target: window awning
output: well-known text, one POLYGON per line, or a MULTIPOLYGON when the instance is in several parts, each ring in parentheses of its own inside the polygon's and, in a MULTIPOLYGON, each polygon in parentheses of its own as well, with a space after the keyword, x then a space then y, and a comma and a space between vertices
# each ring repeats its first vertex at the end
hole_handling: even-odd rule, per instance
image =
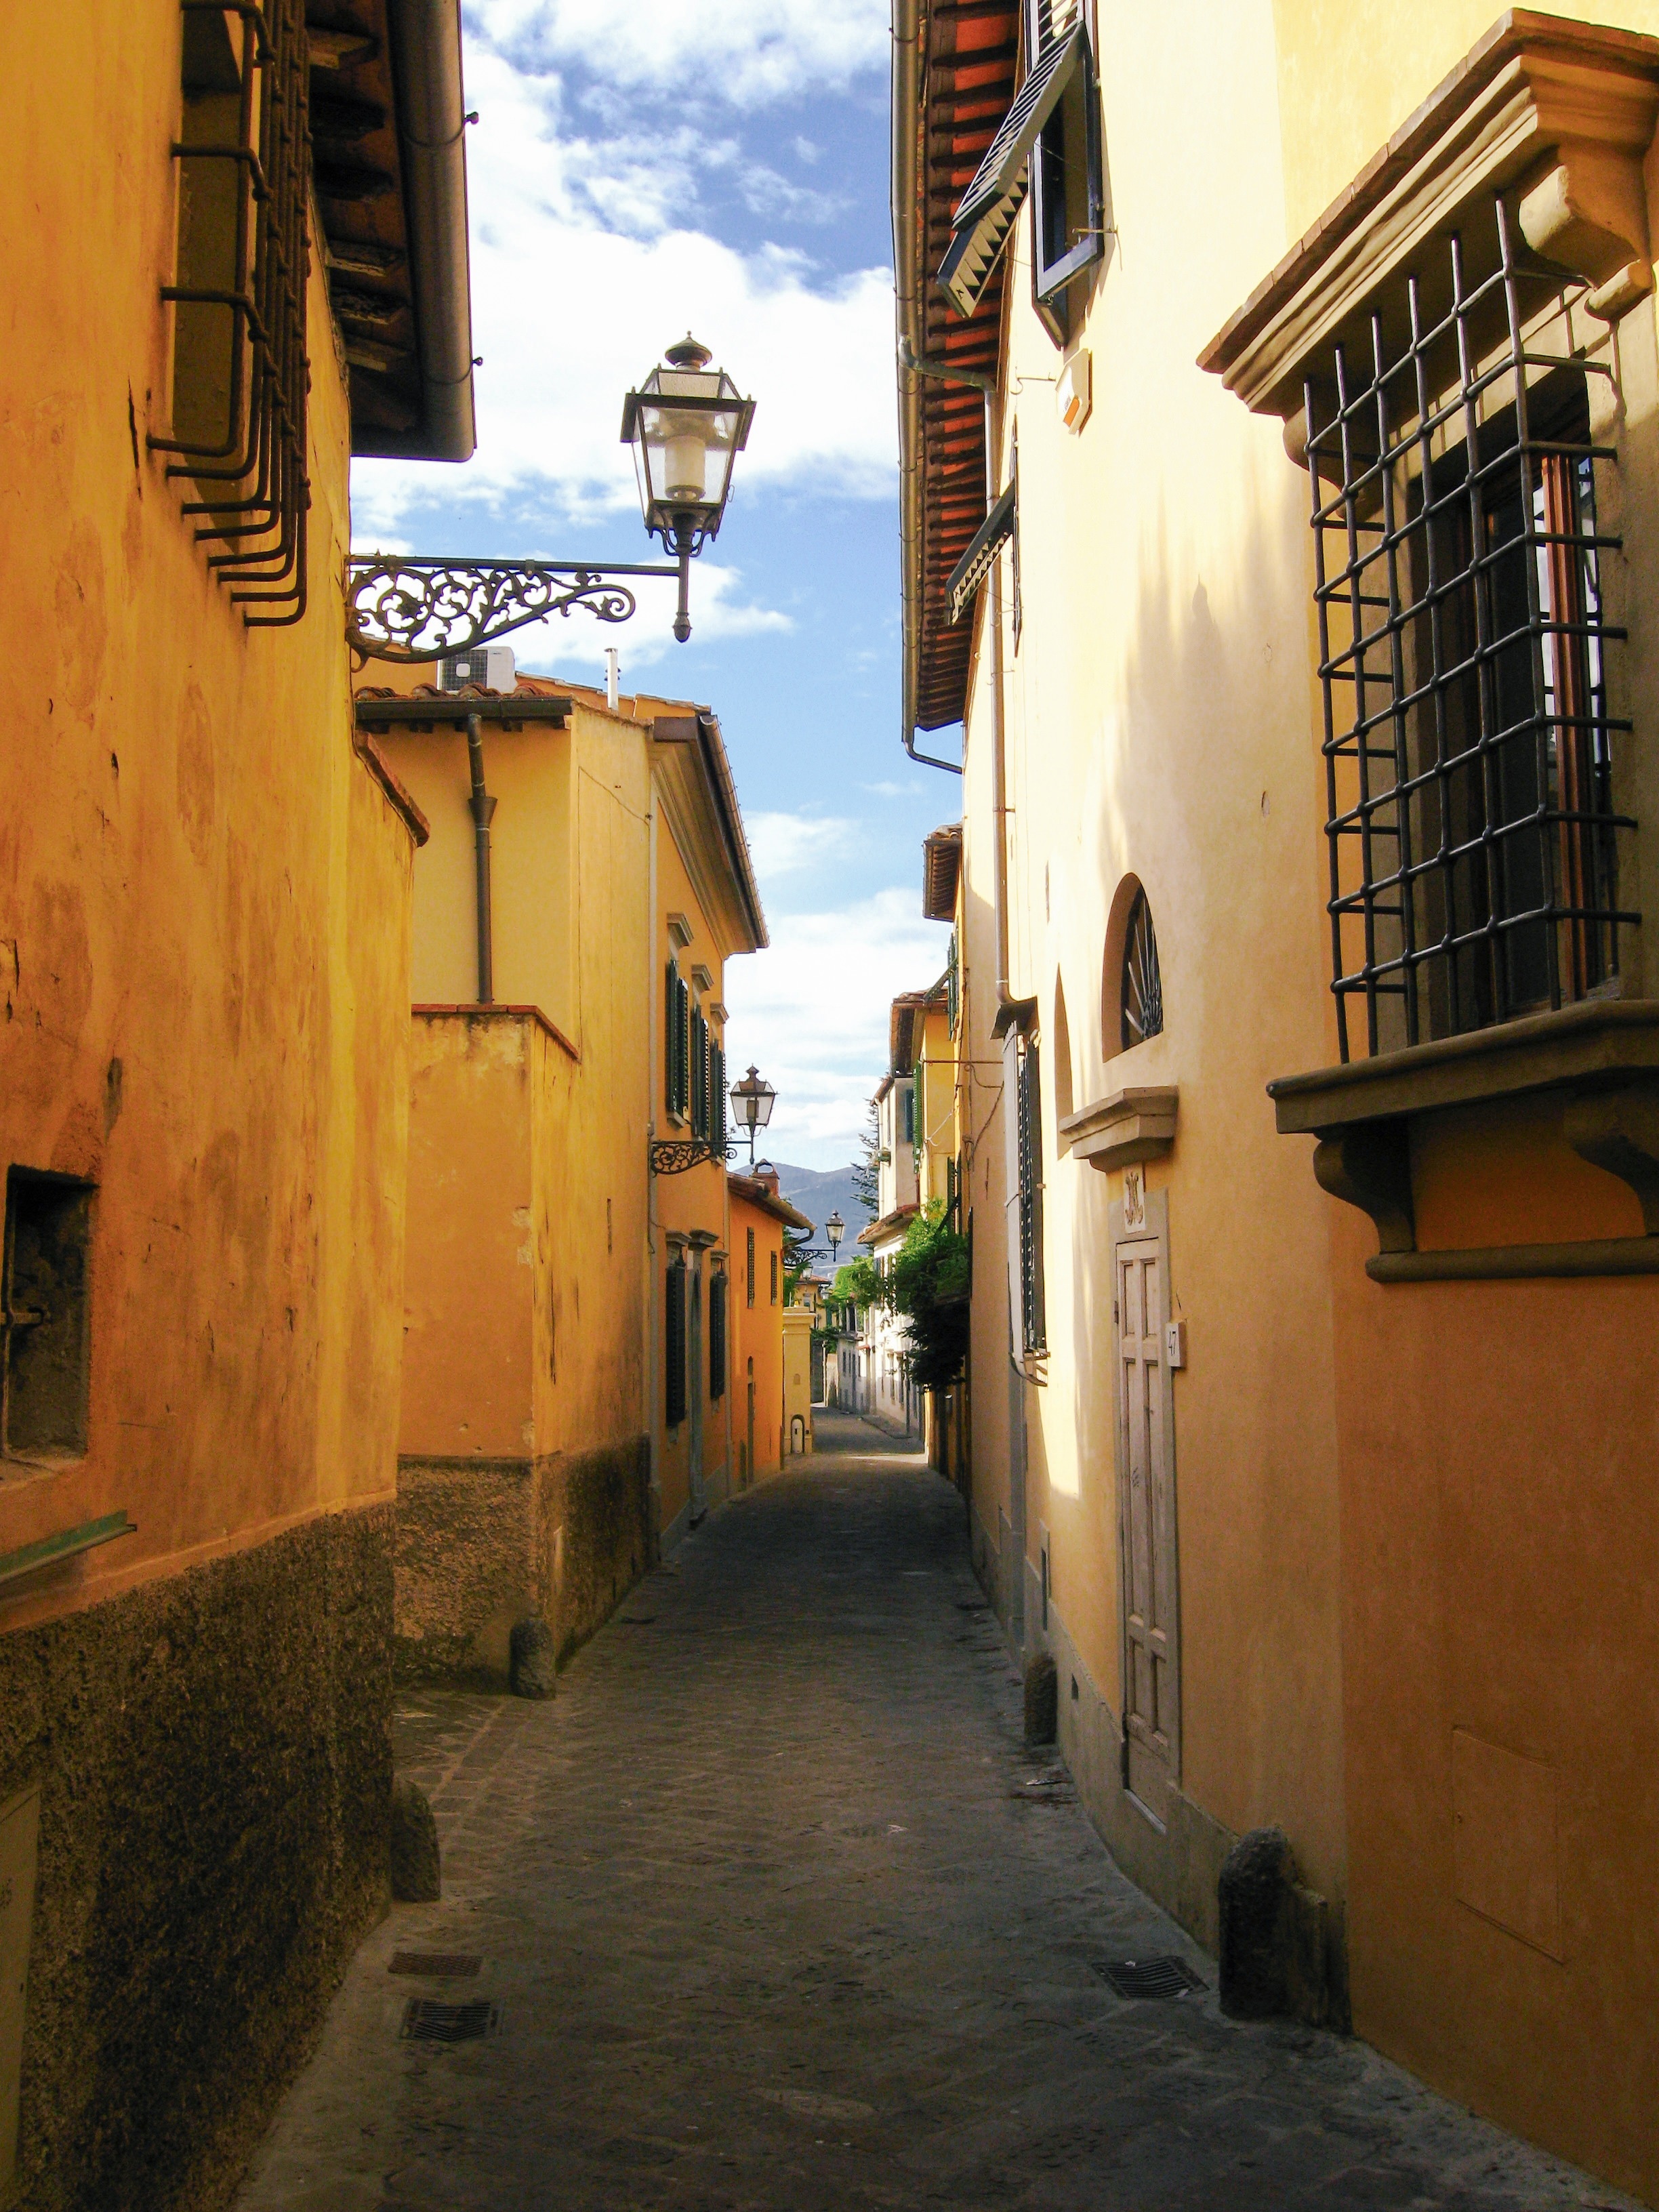
POLYGON ((971 317, 994 269, 1027 188, 1029 156, 1054 111, 1084 50, 1085 32, 1080 21, 1042 55, 1030 71, 952 217, 952 240, 937 277, 963 318, 971 317))
POLYGON ((1000 547, 1012 535, 1016 514, 1016 485, 1012 483, 992 507, 949 578, 946 588, 951 605, 951 623, 959 622, 971 604, 978 588, 1000 547))

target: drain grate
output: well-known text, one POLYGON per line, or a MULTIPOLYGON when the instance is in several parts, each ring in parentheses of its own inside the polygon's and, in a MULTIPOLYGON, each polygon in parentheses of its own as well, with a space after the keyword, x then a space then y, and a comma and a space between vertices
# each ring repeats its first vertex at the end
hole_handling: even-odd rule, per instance
POLYGON ((455 2002, 421 1997, 410 1998, 404 2014, 401 2034, 403 2039, 453 2045, 491 2035, 500 2027, 500 2008, 487 1998, 455 2002))
POLYGON ((455 1954, 427 1954, 398 1950, 392 1958, 388 1969, 392 1974, 440 1978, 447 1977, 455 1978, 477 1976, 481 1967, 481 1958, 476 1955, 455 1954))
POLYGON ((1128 1999, 1157 1999, 1171 1997, 1204 1990, 1206 1986, 1177 1956, 1167 1955, 1150 1959, 1096 1961, 1096 1969, 1120 1996, 1128 1999))

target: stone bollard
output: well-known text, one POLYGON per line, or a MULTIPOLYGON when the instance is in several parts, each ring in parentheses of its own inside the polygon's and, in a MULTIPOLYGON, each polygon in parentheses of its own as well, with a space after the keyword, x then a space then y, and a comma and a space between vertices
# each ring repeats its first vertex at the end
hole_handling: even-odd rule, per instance
POLYGON ((1040 1651, 1026 1661, 1024 1680, 1024 1736, 1027 1745, 1034 1747, 1054 1744, 1057 1739, 1058 1701, 1056 1665, 1051 1655, 1040 1651))
POLYGON ((1292 1848, 1283 1830, 1269 1826, 1248 1832, 1228 1854, 1218 1877, 1219 1992, 1222 2012, 1236 2018, 1293 2017, 1314 2025, 1326 2025, 1330 2014, 1327 1952, 1328 1911, 1325 1899, 1298 1884, 1292 1848))
POLYGON ((436 1901, 441 1895, 441 1853, 434 1816, 424 1794, 410 1779, 398 1778, 393 1784, 391 1828, 391 1887, 394 1900, 410 1903, 436 1901))
POLYGON ((535 1616, 516 1622, 509 1635, 509 1680, 512 1695, 532 1699, 548 1699, 555 1697, 556 1687, 556 1650, 553 1632, 545 1621, 535 1616))

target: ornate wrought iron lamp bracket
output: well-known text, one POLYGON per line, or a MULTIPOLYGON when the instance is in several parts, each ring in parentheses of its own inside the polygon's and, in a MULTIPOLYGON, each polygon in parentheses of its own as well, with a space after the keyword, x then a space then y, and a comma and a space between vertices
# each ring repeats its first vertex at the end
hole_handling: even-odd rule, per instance
POLYGON ((347 641, 362 662, 375 658, 407 664, 433 661, 494 641, 527 624, 581 607, 604 623, 623 623, 637 611, 635 592, 621 578, 678 578, 684 611, 689 555, 672 565, 470 560, 376 554, 348 561, 346 592, 347 641))
POLYGON ((651 1172, 659 1175, 678 1175, 701 1164, 729 1159, 735 1148, 729 1139, 725 1141, 699 1139, 686 1140, 653 1139, 648 1148, 651 1172))

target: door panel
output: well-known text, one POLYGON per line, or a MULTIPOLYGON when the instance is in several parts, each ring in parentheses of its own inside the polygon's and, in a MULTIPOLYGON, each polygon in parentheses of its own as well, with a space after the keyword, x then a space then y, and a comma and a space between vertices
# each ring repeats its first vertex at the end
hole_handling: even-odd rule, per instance
POLYGON ((1159 1819, 1164 1818, 1173 1767, 1176 1729, 1173 1630, 1176 1613, 1175 1534, 1166 1412, 1168 1383, 1163 1343, 1164 1297, 1161 1247, 1151 1241, 1117 1247, 1121 1510, 1124 1619, 1124 1707, 1128 1788, 1159 1819))

